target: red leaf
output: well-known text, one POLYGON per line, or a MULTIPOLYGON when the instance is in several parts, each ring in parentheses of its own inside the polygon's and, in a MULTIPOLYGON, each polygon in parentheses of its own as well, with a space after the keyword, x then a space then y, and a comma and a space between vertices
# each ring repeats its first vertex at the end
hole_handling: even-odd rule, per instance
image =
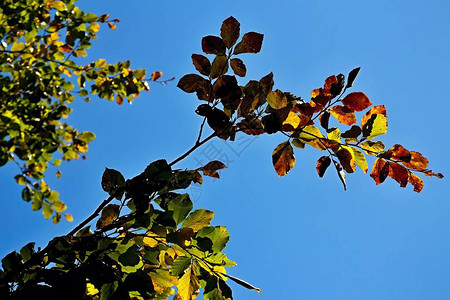
POLYGON ((318 174, 321 178, 324 176, 325 172, 331 163, 331 160, 329 156, 321 156, 317 162, 316 167, 316 169, 318 174))
POLYGON ((404 165, 408 168, 421 171, 426 169, 428 166, 429 161, 420 153, 415 151, 410 151, 410 160, 407 162, 403 162, 404 165))
POLYGON ((347 95, 342 101, 343 104, 348 108, 354 111, 360 111, 364 110, 372 105, 371 101, 369 99, 364 93, 360 92, 355 92, 347 95))
POLYGON ((400 184, 400 187, 406 187, 408 181, 409 173, 407 169, 400 165, 396 163, 391 162, 390 164, 389 173, 389 177, 390 177, 395 180, 400 184))

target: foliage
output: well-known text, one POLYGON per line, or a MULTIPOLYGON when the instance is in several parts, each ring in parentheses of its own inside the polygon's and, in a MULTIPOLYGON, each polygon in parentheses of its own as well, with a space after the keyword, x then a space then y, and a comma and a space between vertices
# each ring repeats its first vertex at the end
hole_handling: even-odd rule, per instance
MULTIPOLYGON (((13 252, 3 257, 0 275, 0 297, 30 298, 107 299, 168 299, 171 294, 176 299, 189 300, 198 297, 201 288, 205 299, 232 299, 232 293, 227 283, 228 279, 248 289, 260 290, 247 282, 227 274, 226 268, 236 265, 222 252, 230 238, 225 226, 211 226, 214 212, 203 209, 193 210, 193 204, 185 190, 192 183, 203 183, 202 175, 219 178, 218 170, 226 167, 221 161, 213 161, 195 170, 177 170, 174 165, 214 137, 233 141, 237 134, 257 135, 281 133, 288 139, 276 147, 272 155, 275 171, 283 177, 295 166, 294 146, 303 150, 307 145, 327 153, 317 161, 317 172, 321 178, 332 162, 345 188, 345 175, 354 172, 357 166, 368 173, 367 155, 376 157, 371 175, 378 185, 389 176, 405 187, 409 181, 417 192, 421 191, 424 182, 415 173, 443 177, 427 169, 428 161, 420 153, 408 150, 397 144, 385 151, 383 142, 373 140, 388 131, 385 106, 374 106, 363 92, 345 93, 353 84, 360 68, 352 70, 346 80, 343 74, 327 77, 323 88, 314 89, 308 102, 290 93, 272 89, 274 84, 272 72, 259 80, 251 80, 243 86, 239 85, 236 76, 245 77, 247 69, 242 59, 235 56, 246 53, 259 53, 264 35, 254 32, 245 33, 240 40, 240 23, 231 16, 222 23, 220 36, 207 36, 202 39, 203 53, 214 55, 212 61, 202 54, 191 55, 194 67, 201 74, 187 74, 179 80, 178 87, 188 93, 196 93, 198 99, 205 102, 197 106, 196 113, 204 118, 198 137, 192 148, 171 163, 161 159, 149 164, 141 174, 126 180, 119 171, 106 168, 101 183, 103 189, 109 196, 90 216, 66 235, 54 238, 45 248, 36 250, 34 243, 29 243, 18 252, 13 252), (350 127, 343 130, 329 125, 331 115, 340 123, 350 127), (209 136, 202 137, 205 123, 213 130, 209 136), (357 126, 356 113, 367 110, 357 126), (100 215, 93 230, 89 224, 100 215)), ((97 30, 97 21, 106 22, 106 15, 99 17, 76 10, 72 0, 39 2, 35 1, 10 2, 2 11, 3 20, 18 18, 16 9, 22 11, 21 18, 30 19, 31 14, 37 11, 28 28, 15 30, 26 32, 43 25, 44 36, 34 35, 35 43, 16 46, 23 35, 8 40, 11 46, 5 46, 2 55, 23 63, 14 67, 4 81, 8 82, 10 96, 17 94, 20 99, 3 109, 15 110, 23 124, 15 135, 3 139, 4 144, 12 140, 32 153, 31 158, 18 156, 30 166, 43 153, 54 153, 46 148, 27 148, 32 142, 26 138, 28 125, 35 129, 37 135, 42 135, 45 130, 38 131, 27 112, 20 111, 21 102, 32 103, 27 93, 19 93, 25 72, 20 72, 22 68, 52 77, 45 86, 38 84, 39 78, 35 76, 28 90, 43 94, 38 97, 48 111, 42 118, 49 115, 51 105, 67 107, 71 93, 57 89, 72 81, 61 76, 69 74, 94 81, 91 92, 109 100, 132 96, 147 87, 143 71, 132 71, 119 64, 112 70, 98 61, 79 70, 66 65, 69 55, 76 55, 86 37, 92 38, 97 30), (63 29, 62 23, 66 29, 66 43, 48 42, 49 28, 63 29), (41 53, 41 48, 56 48, 64 57, 47 57, 48 49, 41 53), (33 20, 42 20, 42 15, 51 10, 57 10, 43 24, 33 20), (129 91, 127 86, 131 81, 138 89, 129 91), (67 42, 75 31, 77 39, 72 43, 67 42), (34 4, 33 9, 28 9, 26 3, 34 4), (49 93, 46 89, 56 89, 56 93, 49 93), (95 78, 88 78, 88 74, 97 74, 95 78), (71 48, 64 54, 65 45, 71 48), (85 25, 79 30, 80 22, 85 25), (40 54, 33 58, 35 51, 40 54)), ((60 139, 66 131, 58 131, 65 124, 57 124, 51 131, 56 137, 57 149, 69 147, 60 139)), ((36 178, 25 172, 19 180, 34 189, 32 195, 43 191, 30 183, 28 176, 40 180, 43 172, 36 178)), ((8 160, 14 160, 17 153, 7 148, 8 160)), ((41 201, 55 205, 47 196, 41 196, 41 201)), ((89 95, 82 82, 79 86, 85 95, 89 95)), ((161 75, 155 72, 151 79, 155 80, 161 75)), ((4 26, 7 34, 15 29, 4 26)), ((2 127, 3 134, 10 134, 6 127, 2 127)), ((75 154, 81 151, 73 145, 75 154)))

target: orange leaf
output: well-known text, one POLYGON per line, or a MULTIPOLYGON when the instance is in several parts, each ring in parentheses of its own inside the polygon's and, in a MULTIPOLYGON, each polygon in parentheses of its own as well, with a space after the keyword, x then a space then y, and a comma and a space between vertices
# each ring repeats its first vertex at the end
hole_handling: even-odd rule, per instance
POLYGON ((409 173, 407 169, 400 165, 401 164, 391 162, 390 164, 389 173, 389 177, 390 177, 395 180, 400 184, 400 187, 406 187, 408 181, 409 173))
POLYGON ((385 180, 389 173, 389 163, 382 159, 378 158, 374 163, 372 171, 370 175, 375 181, 377 185, 381 184, 385 180))
POLYGON ((162 72, 158 71, 156 71, 152 73, 151 78, 152 81, 156 81, 158 79, 162 76, 162 72))
POLYGON ((390 148, 386 151, 390 156, 393 160, 398 160, 404 162, 409 162, 411 159, 411 153, 401 145, 400 144, 396 144, 390 148))
POLYGON ((344 106, 338 105, 336 105, 329 109, 329 111, 338 121, 339 122, 346 125, 351 125, 356 123, 356 117, 354 111, 351 110, 344 106))
POLYGON ((324 176, 325 172, 331 163, 331 160, 329 156, 321 156, 317 162, 316 167, 316 169, 318 174, 321 178, 324 176))
POLYGON ((414 191, 418 193, 420 193, 423 188, 424 184, 422 179, 416 175, 412 173, 410 173, 408 178, 408 182, 414 186, 414 191))
POLYGON ((364 126, 374 113, 375 114, 381 114, 385 116, 387 116, 386 113, 386 109, 383 104, 378 106, 373 106, 362 118, 361 124, 361 128, 365 127, 364 126))
POLYGON ((325 82, 323 90, 324 94, 331 95, 330 90, 332 88, 333 84, 335 85, 339 84, 338 83, 337 79, 335 75, 330 75, 325 81, 325 82))
POLYGON ((342 101, 345 107, 349 108, 351 110, 356 111, 360 111, 364 110, 372 105, 371 101, 369 99, 364 93, 360 92, 355 92, 347 95, 342 101))
POLYGON ((411 160, 410 158, 409 162, 403 162, 404 165, 408 168, 416 170, 425 170, 427 167, 429 162, 421 153, 414 151, 410 151, 411 160))
POLYGON ((278 145, 275 149, 272 154, 272 161, 276 171, 279 176, 284 176, 294 167, 295 163, 295 158, 293 149, 289 141, 287 141, 278 145))

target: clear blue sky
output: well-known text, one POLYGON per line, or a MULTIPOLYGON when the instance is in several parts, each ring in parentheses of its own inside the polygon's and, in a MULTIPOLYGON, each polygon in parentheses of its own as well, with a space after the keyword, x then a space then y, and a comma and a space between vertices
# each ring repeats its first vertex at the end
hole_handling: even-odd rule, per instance
MULTIPOLYGON (((401 190, 392 179, 377 187, 371 178, 359 171, 347 177, 348 191, 344 192, 334 170, 330 169, 322 180, 315 174, 315 162, 322 154, 315 150, 296 151, 297 165, 287 177, 279 178, 272 167, 271 152, 284 139, 279 136, 261 136, 246 148, 236 143, 227 145, 220 140, 213 140, 208 149, 216 149, 228 160, 229 168, 221 172, 222 178, 216 181, 207 180, 200 190, 193 190, 196 207, 216 211, 214 225, 226 225, 232 237, 225 253, 239 264, 228 272, 263 289, 263 293, 250 292, 230 282, 236 299, 450 299, 450 191, 447 177, 442 180, 425 178, 425 187, 421 194, 414 193, 411 186, 401 190)), ((122 19, 115 32, 103 28, 86 62, 103 57, 111 62, 131 59, 132 67, 163 71, 165 79, 195 72, 190 57, 192 53, 201 53, 201 36, 218 33, 222 21, 232 15, 241 22, 241 32, 256 31, 265 34, 262 53, 243 57, 249 71, 246 80, 259 78, 274 71, 275 87, 307 98, 311 90, 320 86, 330 74, 346 73, 356 66, 362 67, 353 90, 365 92, 374 104, 386 104, 389 124, 388 134, 381 139, 388 145, 400 143, 408 149, 419 151, 429 158, 431 168, 450 177, 448 113, 450 54, 450 3, 442 0, 418 1, 381 0, 377 1, 130 1, 80 0, 78 5, 85 10, 122 19)), ((104 167, 119 169, 128 178, 140 173, 148 163, 160 158, 174 160, 195 142, 201 118, 193 112, 200 101, 176 88, 176 81, 165 87, 152 83, 150 93, 144 94, 131 105, 122 106, 98 100, 88 104, 76 100, 70 120, 78 129, 94 131, 98 137, 91 145, 87 160, 62 164, 62 179, 56 180, 52 174, 47 180, 60 192, 76 221, 72 224, 65 222, 56 226, 44 220, 41 213, 32 212, 29 204, 20 200, 19 190, 12 177, 17 171, 14 165, 0 168, 0 187, 3 193, 0 209, 3 213, 0 223, 0 250, 1 256, 33 240, 42 246, 55 235, 62 235, 92 212, 106 196, 99 184, 104 167)), ((207 160, 201 148, 178 166, 184 168, 195 168, 199 159, 207 160)))

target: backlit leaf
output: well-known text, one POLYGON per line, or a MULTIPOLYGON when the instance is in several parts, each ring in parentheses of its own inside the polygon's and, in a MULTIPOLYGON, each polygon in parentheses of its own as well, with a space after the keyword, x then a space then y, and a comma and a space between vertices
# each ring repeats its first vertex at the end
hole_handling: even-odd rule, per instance
POLYGON ((216 178, 220 178, 220 176, 217 171, 218 170, 225 168, 226 168, 226 165, 219 161, 215 160, 210 162, 204 166, 198 169, 198 170, 202 171, 205 176, 208 176, 216 178))
POLYGON ((366 125, 367 121, 371 118, 372 115, 377 114, 381 114, 385 116, 387 116, 386 111, 386 107, 385 109, 384 105, 377 105, 379 106, 374 106, 362 117, 361 124, 361 128, 362 128, 366 125))
POLYGON ((73 216, 70 214, 65 214, 64 216, 68 222, 73 222, 73 216))
POLYGON ((220 37, 214 36, 207 36, 202 38, 202 49, 204 53, 209 54, 221 55, 225 55, 226 46, 224 42, 220 37))
MULTIPOLYGON (((289 111, 289 113, 286 119, 284 120, 283 125, 290 125, 291 128, 292 126, 292 129, 289 128, 288 130, 292 130, 296 129, 299 125, 301 121, 299 116, 295 113, 291 111, 289 111)), ((283 126, 284 129, 285 126, 283 126)))
POLYGON ((372 142, 374 141, 364 141, 360 146, 364 152, 370 155, 375 155, 382 151, 385 147, 385 146, 382 141, 372 142))
POLYGON ((364 93, 360 92, 355 92, 348 94, 342 101, 343 105, 345 106, 351 110, 356 111, 360 111, 364 110, 372 105, 371 101, 369 99, 364 93))
POLYGON ((295 163, 295 158, 293 149, 289 141, 287 141, 278 145, 275 149, 272 154, 272 160, 274 167, 276 171, 279 176, 284 176, 294 167, 295 163))
POLYGON ((409 173, 408 181, 412 186, 413 184, 414 190, 415 192, 420 193, 424 186, 424 183, 422 179, 416 175, 412 173, 409 173))
POLYGON ((264 35, 259 33, 253 32, 249 32, 245 34, 244 35, 241 41, 235 46, 233 54, 250 53, 258 53, 261 49, 262 44, 264 35))
POLYGON ((331 160, 329 156, 321 156, 317 162, 316 167, 317 172, 319 176, 319 177, 323 177, 325 173, 325 172, 331 163, 331 160))
POLYGON ((354 111, 351 110, 344 106, 339 105, 335 105, 329 109, 329 111, 337 120, 339 122, 346 125, 351 125, 356 123, 356 117, 354 111))
POLYGON ((353 151, 353 155, 356 165, 362 169, 364 173, 367 173, 368 169, 368 164, 366 159, 364 155, 361 151, 356 148, 353 148, 352 146, 351 150, 353 151))
POLYGON ((96 225, 97 228, 100 229, 111 224, 119 215, 120 210, 120 206, 115 204, 110 204, 103 208, 101 216, 96 225))
POLYGON ((400 187, 406 187, 406 186, 408 182, 409 173, 407 169, 399 164, 398 164, 394 162, 390 162, 389 165, 390 165, 389 172, 389 177, 390 177, 395 180, 400 184, 400 187))
POLYGON ((424 170, 427 168, 429 163, 428 159, 424 157, 421 153, 414 151, 410 151, 410 158, 409 162, 403 162, 404 165, 408 168, 416 170, 424 170))
POLYGON ((230 16, 230 17, 223 21, 221 28, 221 36, 227 48, 231 48, 236 42, 239 37, 240 33, 240 24, 234 17, 230 16))
POLYGON ((181 300, 190 300, 194 299, 198 296, 200 287, 201 287, 198 279, 195 272, 195 268, 190 267, 184 274, 180 279, 178 283, 177 290, 178 288, 178 294, 181 300))
POLYGON ((356 167, 355 162, 353 158, 353 152, 349 147, 343 146, 339 150, 335 152, 336 155, 345 171, 348 173, 352 173, 354 172, 356 167))
POLYGON ((246 73, 246 67, 242 60, 238 58, 234 58, 230 60, 230 65, 233 71, 236 75, 241 77, 245 77, 246 73))
POLYGON ((195 233, 204 227, 209 226, 209 225, 211 221, 214 216, 214 212, 204 209, 198 209, 189 214, 188 216, 183 222, 181 228, 186 228, 187 227, 193 229, 195 233))
POLYGON ((163 73, 159 71, 154 71, 151 76, 151 80, 154 81, 155 81, 161 77, 163 73))
POLYGON ((202 55, 196 54, 192 54, 192 61, 197 71, 201 74, 207 76, 209 76, 211 71, 211 64, 208 58, 202 55))
POLYGON ((267 101, 270 106, 275 109, 281 109, 287 106, 287 99, 285 95, 281 90, 277 89, 278 90, 272 91, 270 92, 267 97, 267 101))
POLYGON ((373 178, 377 185, 381 184, 386 179, 389 174, 389 163, 384 160, 380 158, 377 158, 373 165, 373 168, 370 175, 373 178))
POLYGON ((363 127, 362 129, 363 133, 363 137, 367 138, 368 139, 372 139, 387 132, 387 117, 382 114, 373 114, 371 117, 363 127))

